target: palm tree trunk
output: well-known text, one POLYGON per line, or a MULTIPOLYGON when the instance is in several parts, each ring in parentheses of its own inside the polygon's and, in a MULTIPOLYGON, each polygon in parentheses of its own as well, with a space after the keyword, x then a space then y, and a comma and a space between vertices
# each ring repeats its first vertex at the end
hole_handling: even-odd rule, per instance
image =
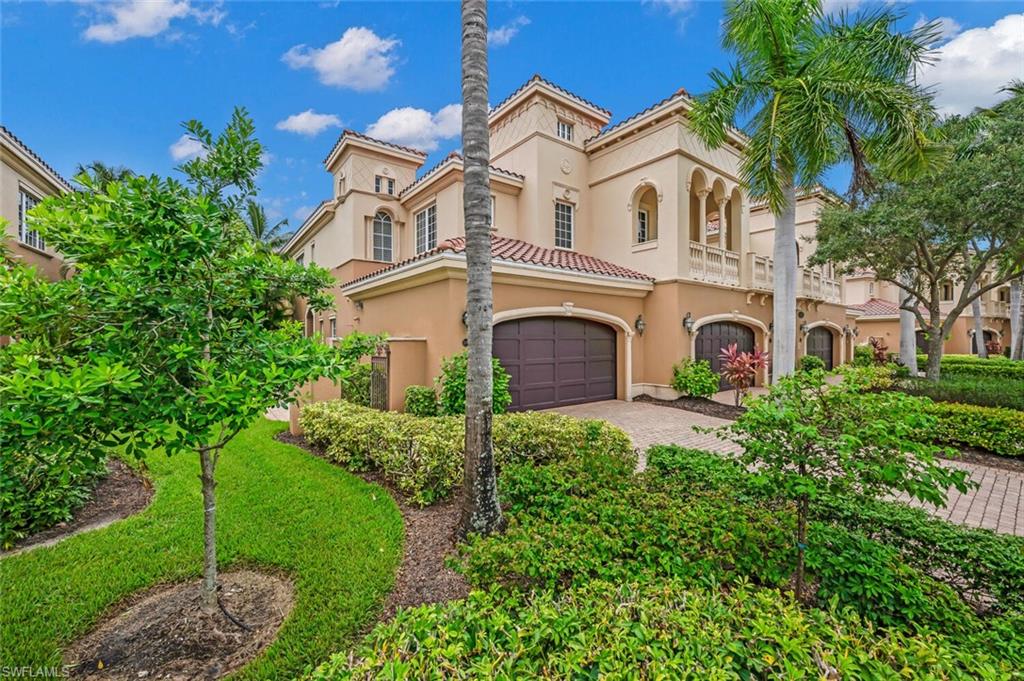
MULTIPOLYGON (((987 348, 985 344, 984 337, 983 323, 980 296, 974 298, 971 304, 972 308, 974 331, 975 329, 974 341, 976 353, 980 358, 988 358, 987 348)), ((976 282, 972 287, 972 293, 977 293, 978 285, 976 282)))
POLYGON ((1011 334, 1010 346, 1011 350, 1011 359, 1019 360, 1024 358, 1024 327, 1024 306, 1022 306, 1022 285, 1024 278, 1020 278, 1010 281, 1010 305, 1009 310, 1011 334))
POLYGON ((468 356, 466 406, 465 470, 461 529, 463 533, 488 534, 502 529, 502 515, 497 495, 491 431, 493 389, 492 348, 493 301, 490 233, 488 216, 490 201, 489 170, 488 81, 487 45, 487 0, 462 0, 462 136, 464 159, 464 180, 463 203, 466 235, 468 356))
POLYGON ((798 273, 795 222, 796 189, 792 182, 788 182, 785 189, 785 203, 779 215, 775 217, 776 229, 773 253, 774 261, 774 277, 772 350, 773 380, 792 374, 795 368, 796 342, 796 286, 798 273))
MULTIPOLYGON (((918 375, 916 337, 915 329, 916 325, 916 317, 913 312, 901 308, 902 306, 916 304, 916 300, 908 293, 904 291, 901 293, 900 328, 900 337, 899 354, 901 364, 909 369, 910 375, 915 377, 918 375)), ((901 281, 908 284, 909 277, 903 277, 901 281)))

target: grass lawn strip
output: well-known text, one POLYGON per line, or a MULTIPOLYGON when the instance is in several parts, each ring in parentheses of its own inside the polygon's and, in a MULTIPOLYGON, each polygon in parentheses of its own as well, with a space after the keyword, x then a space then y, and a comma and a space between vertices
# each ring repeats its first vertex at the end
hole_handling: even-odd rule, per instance
MULTIPOLYGON (((239 435, 225 450, 218 471, 218 553, 222 571, 249 567, 288 574, 295 585, 295 607, 271 647, 236 675, 242 679, 291 678, 349 643, 372 620, 392 586, 402 550, 402 519, 388 493, 273 437, 285 424, 261 421, 239 435)), ((0 666, 59 666, 62 649, 93 627, 115 603, 153 585, 192 579, 201 575, 202 523, 197 457, 151 454, 147 461, 156 492, 152 504, 142 513, 97 531, 75 536, 55 546, 0 560, 5 595, 0 601, 0 666)))

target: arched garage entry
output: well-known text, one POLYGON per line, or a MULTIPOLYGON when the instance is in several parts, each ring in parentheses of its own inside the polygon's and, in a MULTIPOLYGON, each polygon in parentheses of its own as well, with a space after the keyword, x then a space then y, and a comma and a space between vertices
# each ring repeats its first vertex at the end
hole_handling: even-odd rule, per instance
POLYGON ((566 316, 539 316, 508 320, 495 324, 493 336, 493 352, 511 377, 512 410, 540 409, 616 398, 616 330, 609 325, 589 319, 566 316))
MULTIPOLYGON (((755 344, 755 337, 753 329, 745 325, 732 321, 715 321, 700 327, 695 340, 694 351, 694 360, 706 360, 710 362, 712 370, 719 374, 723 363, 719 356, 723 349, 735 343, 740 351, 750 352, 754 350, 755 344)), ((723 390, 733 387, 722 377, 720 381, 719 388, 723 390)))
POLYGON ((826 370, 832 370, 834 367, 834 336, 832 331, 826 326, 817 326, 808 330, 806 341, 806 354, 819 357, 824 363, 826 370))

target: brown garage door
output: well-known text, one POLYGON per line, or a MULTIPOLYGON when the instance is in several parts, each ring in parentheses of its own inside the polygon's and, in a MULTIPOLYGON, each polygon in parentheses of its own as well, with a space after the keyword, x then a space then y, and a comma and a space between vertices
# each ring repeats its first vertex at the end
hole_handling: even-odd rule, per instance
POLYGON ((494 327, 493 352, 511 376, 512 410, 540 409, 616 398, 616 332, 607 325, 586 320, 557 317, 536 317, 502 322, 494 327))
POLYGON ((834 368, 833 347, 833 336, 831 331, 824 327, 819 327, 811 328, 808 334, 807 341, 807 354, 814 355, 822 359, 827 370, 831 370, 834 368))
MULTIPOLYGON (((720 374, 722 362, 719 356, 722 351, 731 344, 735 343, 740 351, 751 352, 754 348, 754 333, 750 328, 740 324, 731 322, 716 322, 701 327, 698 331, 695 347, 696 360, 709 360, 713 371, 720 374)), ((720 389, 724 390, 732 387, 724 378, 720 378, 720 389)))

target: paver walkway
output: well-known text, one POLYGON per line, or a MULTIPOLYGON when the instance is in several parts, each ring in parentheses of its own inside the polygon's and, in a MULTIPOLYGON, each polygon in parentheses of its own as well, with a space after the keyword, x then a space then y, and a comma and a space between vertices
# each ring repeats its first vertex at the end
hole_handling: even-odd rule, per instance
MULTIPOLYGON (((558 408, 557 411, 580 418, 596 418, 603 419, 623 429, 632 438, 634 445, 641 451, 640 470, 646 466, 646 449, 655 444, 673 444, 689 448, 725 453, 739 453, 739 448, 733 443, 724 441, 712 435, 693 432, 693 426, 713 427, 727 424, 728 421, 674 408, 639 402, 605 401, 558 408)), ((964 494, 951 491, 946 508, 938 508, 908 499, 903 499, 912 505, 923 508, 935 516, 963 525, 992 529, 1000 532, 1024 536, 1024 474, 965 462, 947 462, 948 465, 969 471, 971 479, 979 483, 979 487, 964 494)))

